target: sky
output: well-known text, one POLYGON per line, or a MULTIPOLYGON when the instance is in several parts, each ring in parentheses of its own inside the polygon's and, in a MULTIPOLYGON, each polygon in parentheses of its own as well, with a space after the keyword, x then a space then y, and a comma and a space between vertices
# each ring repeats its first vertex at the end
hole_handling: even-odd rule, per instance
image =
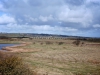
POLYGON ((100 0, 0 0, 0 32, 9 33, 30 33, 49 34, 68 35, 77 36, 94 37, 100 37, 100 0))

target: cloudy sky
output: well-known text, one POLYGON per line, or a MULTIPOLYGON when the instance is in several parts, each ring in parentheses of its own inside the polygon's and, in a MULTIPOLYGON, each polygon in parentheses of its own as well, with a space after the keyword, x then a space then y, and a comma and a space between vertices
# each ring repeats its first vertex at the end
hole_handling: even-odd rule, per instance
POLYGON ((79 36, 96 37, 100 37, 100 0, 0 0, 0 32, 15 33, 43 33, 54 34, 71 35, 79 36))

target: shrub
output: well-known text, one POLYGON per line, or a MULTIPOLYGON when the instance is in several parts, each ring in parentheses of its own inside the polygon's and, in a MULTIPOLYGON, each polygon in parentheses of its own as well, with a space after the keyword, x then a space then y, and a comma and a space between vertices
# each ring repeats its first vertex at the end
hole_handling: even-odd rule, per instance
POLYGON ((60 45, 64 44, 64 42, 58 42, 58 45, 60 45))
POLYGON ((33 44, 36 44, 34 41, 33 44))
MULTIPOLYGON (((11 55, 6 55, 6 56, 2 54, 3 56, 2 57, 4 58, 0 58, 0 75, 34 75, 30 69, 23 63, 21 58, 17 56, 11 55)), ((0 54, 1 54, 1 53, 0 52, 0 54)), ((35 75, 36 75, 36 74, 35 73, 35 75)))
POLYGON ((48 45, 53 44, 53 42, 47 41, 46 44, 48 45))
POLYGON ((42 45, 43 45, 43 42, 39 43, 42 45))
POLYGON ((76 40, 72 43, 74 44, 78 46, 79 46, 80 42, 80 40, 76 40))

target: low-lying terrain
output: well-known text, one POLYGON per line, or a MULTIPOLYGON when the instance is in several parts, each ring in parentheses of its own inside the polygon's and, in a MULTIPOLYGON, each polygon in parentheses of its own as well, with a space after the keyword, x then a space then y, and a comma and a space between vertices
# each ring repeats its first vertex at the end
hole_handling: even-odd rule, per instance
MULTIPOLYGON (((19 41, 21 42, 19 43, 25 42, 23 43, 28 43, 27 45, 23 46, 18 46, 11 49, 13 50, 15 49, 20 50, 16 52, 16 53, 23 58, 24 62, 29 65, 32 70, 37 72, 40 75, 100 75, 100 43, 89 42, 83 41, 71 40, 51 39, 52 40, 46 39, 23 39, 19 41), (20 51, 21 50, 23 51, 20 51)), ((8 42, 19 42, 13 40, 8 42)), ((13 54, 13 51, 12 52, 13 54)))

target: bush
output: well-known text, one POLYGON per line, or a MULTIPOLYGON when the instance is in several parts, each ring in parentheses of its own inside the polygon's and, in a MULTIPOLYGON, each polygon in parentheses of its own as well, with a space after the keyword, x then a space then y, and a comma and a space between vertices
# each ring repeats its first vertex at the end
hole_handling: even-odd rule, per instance
POLYGON ((0 54, 4 56, 1 56, 4 58, 0 58, 0 75, 34 75, 30 69, 24 64, 23 63, 21 58, 17 56, 11 55, 6 55, 6 56, 0 53, 0 54))
POLYGON ((53 44, 53 42, 47 41, 46 44, 48 45, 53 44))
POLYGON ((72 43, 78 46, 79 46, 80 42, 80 40, 77 40, 72 43))
POLYGON ((64 42, 58 42, 58 45, 60 45, 64 44, 64 42))

